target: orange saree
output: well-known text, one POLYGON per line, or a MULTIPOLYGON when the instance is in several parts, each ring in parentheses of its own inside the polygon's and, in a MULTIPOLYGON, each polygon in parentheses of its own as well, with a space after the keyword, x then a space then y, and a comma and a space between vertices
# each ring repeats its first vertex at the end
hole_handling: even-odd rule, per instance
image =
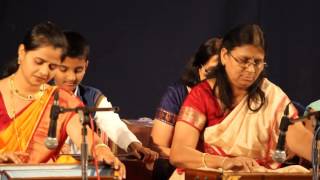
MULTIPOLYGON (((27 163, 42 163, 46 162, 52 158, 58 153, 66 138, 66 125, 75 113, 68 113, 60 114, 57 123, 57 137, 59 144, 58 148, 54 150, 50 150, 45 147, 44 143, 47 136, 50 120, 50 110, 53 103, 53 95, 55 91, 59 91, 59 105, 70 108, 82 105, 81 101, 69 93, 61 89, 55 87, 49 86, 41 98, 33 101, 28 105, 12 119, 10 119, 0 127, 0 153, 9 152, 26 152, 30 155, 27 163)), ((0 116, 1 119, 5 119, 9 116, 1 111, 0 116)), ((0 101, 4 101, 1 97, 0 101)))

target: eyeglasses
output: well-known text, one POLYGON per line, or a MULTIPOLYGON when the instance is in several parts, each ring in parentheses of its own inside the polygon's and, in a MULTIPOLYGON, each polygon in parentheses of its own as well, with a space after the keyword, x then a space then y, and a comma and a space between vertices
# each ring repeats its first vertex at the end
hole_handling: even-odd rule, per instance
POLYGON ((251 64, 255 67, 254 68, 260 69, 268 65, 267 64, 267 63, 262 60, 256 59, 253 57, 254 58, 249 58, 239 59, 235 57, 230 53, 229 53, 232 58, 243 68, 248 68, 251 64), (249 60, 252 59, 252 61, 249 60))

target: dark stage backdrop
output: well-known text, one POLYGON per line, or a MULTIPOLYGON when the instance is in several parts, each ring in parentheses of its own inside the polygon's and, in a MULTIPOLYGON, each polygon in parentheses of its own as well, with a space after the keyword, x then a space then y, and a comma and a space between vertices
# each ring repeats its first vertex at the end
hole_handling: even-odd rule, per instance
POLYGON ((317 80, 320 56, 320 37, 319 8, 320 2, 308 0, 302 1, 256 0, 187 0, 179 1, 165 0, 159 1, 143 0, 111 1, 93 0, 89 1, 63 0, 46 1, 34 0, 29 1, 13 0, 0 0, 0 48, 1 66, 15 56, 19 40, 21 40, 26 29, 36 23, 46 20, 54 21, 65 29, 78 31, 88 38, 91 45, 90 65, 84 83, 94 86, 102 90, 113 104, 121 108, 120 116, 126 118, 153 117, 156 108, 167 85, 177 80, 187 60, 203 41, 209 37, 219 36, 232 27, 241 23, 256 23, 261 24, 266 34, 268 47, 267 56, 269 78, 283 89, 292 99, 305 105, 312 101, 320 98, 320 85, 317 80))

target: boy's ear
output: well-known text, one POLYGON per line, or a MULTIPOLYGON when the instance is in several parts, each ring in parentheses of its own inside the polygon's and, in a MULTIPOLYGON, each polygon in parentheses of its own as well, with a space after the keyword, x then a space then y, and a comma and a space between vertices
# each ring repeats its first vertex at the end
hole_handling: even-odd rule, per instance
POLYGON ((86 68, 88 68, 89 62, 89 60, 87 60, 86 64, 86 68))

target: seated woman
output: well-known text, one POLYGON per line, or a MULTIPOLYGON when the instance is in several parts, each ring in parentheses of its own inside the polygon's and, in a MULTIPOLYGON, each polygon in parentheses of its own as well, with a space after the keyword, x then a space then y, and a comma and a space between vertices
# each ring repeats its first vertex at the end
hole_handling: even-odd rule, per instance
MULTIPOLYGON (((280 167, 280 164, 273 161, 272 156, 275 150, 279 131, 279 126, 283 113, 287 106, 289 107, 289 117, 295 117, 297 113, 286 94, 281 89, 266 78, 264 73, 265 65, 265 49, 263 33, 258 25, 242 25, 233 29, 224 36, 219 55, 218 64, 215 70, 207 76, 209 79, 201 83, 194 87, 185 100, 178 116, 171 149, 170 158, 170 162, 177 167, 186 168, 199 168, 203 167, 216 168, 221 168, 225 170, 230 170, 251 172, 276 168, 280 167), (195 149, 199 141, 204 141, 204 153, 195 149)), ((311 159, 311 148, 312 134, 299 122, 289 126, 286 139, 286 147, 296 154, 309 160, 311 159)))
MULTIPOLYGON (((69 113, 60 114, 57 121, 57 130, 58 148, 51 150, 46 147, 44 142, 47 136, 50 120, 50 110, 53 103, 53 94, 59 93, 59 105, 64 107, 71 108, 82 106, 82 102, 64 90, 46 84, 49 80, 53 78, 57 68, 60 63, 67 46, 67 42, 63 33, 55 24, 48 22, 35 25, 25 36, 18 49, 18 53, 17 68, 13 71, 8 73, 8 76, 0 80, 0 117, 1 121, 0 128, 0 163, 45 163, 54 158, 59 152, 67 136, 70 136, 73 141, 80 147, 81 141, 81 132, 82 124, 80 123, 78 114, 69 112, 69 113)), ((113 164, 116 168, 120 168, 120 176, 125 178, 125 167, 112 153, 108 147, 98 143, 100 139, 88 128, 88 136, 89 152, 95 152, 97 160, 102 160, 109 164, 113 164)))
POLYGON ((168 158, 170 154, 170 150, 173 133, 176 119, 176 117, 185 98, 189 92, 192 87, 198 83, 206 78, 206 74, 217 64, 217 60, 219 48, 220 48, 221 40, 217 38, 211 38, 202 44, 197 51, 190 60, 187 65, 179 81, 168 87, 166 92, 162 98, 153 122, 154 122, 151 134, 152 145, 155 150, 159 152, 162 158, 157 160, 154 167, 153 174, 153 179, 168 179, 174 170, 175 169, 169 162, 168 158))

